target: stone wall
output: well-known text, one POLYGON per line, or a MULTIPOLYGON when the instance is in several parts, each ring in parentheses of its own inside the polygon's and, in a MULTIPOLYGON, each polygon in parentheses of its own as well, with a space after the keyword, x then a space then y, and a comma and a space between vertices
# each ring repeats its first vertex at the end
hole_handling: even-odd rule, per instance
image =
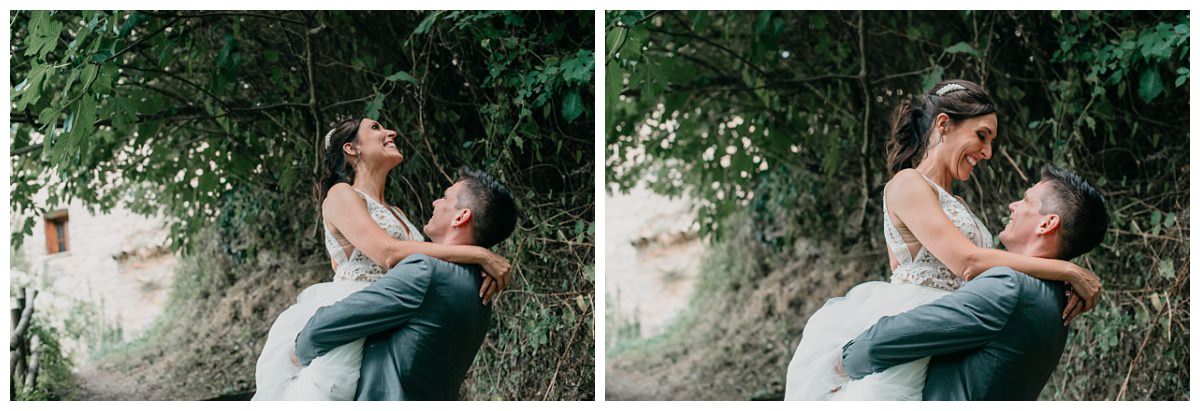
POLYGON ((638 186, 626 194, 609 195, 606 199, 605 268, 605 291, 608 305, 622 322, 637 324, 640 337, 649 338, 662 332, 686 305, 692 294, 705 247, 698 237, 689 198, 671 199, 638 186))
MULTIPOLYGON (((51 215, 67 212, 68 251, 52 253, 47 249, 45 216, 35 216, 36 227, 13 257, 11 287, 32 286, 40 291, 36 304, 37 313, 45 315, 68 336, 61 342, 76 358, 94 348, 94 338, 109 329, 110 338, 126 341, 137 337, 149 327, 166 304, 177 259, 167 247, 167 230, 161 218, 148 218, 118 207, 106 213, 93 213, 77 202, 52 210, 51 215), (114 337, 112 330, 120 329, 119 336, 114 337)), ((23 219, 13 215, 12 225, 16 228, 23 219)))

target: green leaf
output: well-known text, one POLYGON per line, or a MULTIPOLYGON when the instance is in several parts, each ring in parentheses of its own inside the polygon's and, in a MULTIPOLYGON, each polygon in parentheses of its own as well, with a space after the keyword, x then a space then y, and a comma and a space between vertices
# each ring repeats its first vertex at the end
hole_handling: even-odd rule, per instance
POLYGON ((571 90, 566 96, 562 104, 562 117, 568 122, 572 122, 579 117, 584 111, 584 105, 583 100, 577 90, 571 90))
MULTIPOLYGON (((595 60, 594 53, 590 50, 583 50, 577 53, 575 57, 563 61, 561 68, 561 72, 563 80, 573 84, 588 83, 590 85, 595 64, 595 60)), ((554 67, 552 66, 546 69, 548 72, 554 67)))
POLYGON ((694 15, 692 23, 694 31, 698 32, 702 32, 706 30, 709 26, 713 20, 709 16, 709 11, 701 10, 692 12, 694 15))
POLYGON ((24 56, 37 56, 41 59, 45 59, 45 56, 56 48, 58 44, 58 39, 61 34, 63 28, 62 24, 52 19, 47 11, 35 11, 32 15, 29 30, 30 35, 26 40, 28 47, 24 56))
POLYGON ((957 54, 969 54, 976 57, 980 57, 982 55, 980 51, 966 42, 959 42, 945 49, 946 53, 957 54))
POLYGON ((635 60, 640 60, 643 53, 643 49, 649 40, 650 34, 647 30, 639 28, 630 28, 627 32, 627 37, 625 42, 620 49, 615 51, 621 55, 622 59, 635 60))
POLYGON ((70 132, 72 138, 79 139, 83 139, 90 138, 92 133, 95 129, 93 125, 96 120, 97 102, 89 95, 83 97, 76 105, 76 107, 74 119, 70 132))
POLYGON ((438 19, 442 12, 440 11, 435 11, 430 14, 422 20, 414 31, 413 34, 419 35, 428 32, 428 31, 438 19))
POLYGON ((225 42, 218 54, 217 61, 217 67, 227 67, 231 62, 230 56, 234 49, 237 41, 232 33, 225 34, 225 42))
POLYGON ((617 53, 619 51, 617 47, 623 45, 629 29, 625 27, 619 27, 609 30, 606 34, 606 59, 612 59, 617 53))
POLYGON ((374 119, 378 119, 381 110, 383 105, 384 95, 382 94, 376 94, 375 98, 368 104, 365 110, 364 115, 365 117, 374 119))
POLYGON ((828 24, 828 20, 826 16, 822 13, 812 13, 808 20, 809 23, 812 29, 817 30, 824 30, 828 24))
POLYGON ((41 96, 42 86, 47 76, 47 73, 52 69, 50 65, 34 63, 31 68, 25 80, 14 88, 14 93, 12 98, 20 97, 16 104, 15 111, 24 111, 27 106, 37 103, 41 96))
POLYGON ((933 70, 932 70, 922 78, 922 87, 920 92, 931 89, 932 87, 943 79, 944 68, 940 66, 934 66, 933 70))
POLYGON ((1159 96, 1164 91, 1164 85, 1156 67, 1151 67, 1144 70, 1139 77, 1138 96, 1144 102, 1149 103, 1159 96))
POLYGON ((387 81, 402 81, 407 82, 413 84, 418 84, 418 80, 407 72, 405 71, 397 71, 391 75, 386 78, 387 81))
POLYGON ((761 11, 758 16, 754 29, 755 31, 755 35, 761 35, 766 32, 769 26, 771 19, 772 15, 772 11, 761 11))
POLYGON ((504 23, 509 26, 522 27, 526 24, 524 20, 519 14, 512 13, 514 14, 507 14, 505 17, 504 23))
MULTIPOLYGON (((218 178, 212 170, 203 170, 203 174, 198 177, 198 182, 196 190, 202 193, 207 193, 213 190, 218 182, 218 178)), ((285 171, 285 177, 287 176, 287 172, 293 169, 293 167, 288 167, 285 171)), ((288 188, 287 184, 280 183, 282 187, 288 188)))
POLYGON ((122 38, 126 37, 135 27, 148 20, 148 16, 138 12, 134 12, 121 26, 117 35, 117 37, 122 38))
POLYGON ((1163 226, 1168 229, 1173 227, 1176 223, 1176 217, 1175 213, 1168 213, 1163 223, 1163 226))
POLYGON ((1159 262, 1159 267, 1158 271, 1160 276, 1167 279, 1175 279, 1176 273, 1174 266, 1173 261, 1169 259, 1164 259, 1159 262))

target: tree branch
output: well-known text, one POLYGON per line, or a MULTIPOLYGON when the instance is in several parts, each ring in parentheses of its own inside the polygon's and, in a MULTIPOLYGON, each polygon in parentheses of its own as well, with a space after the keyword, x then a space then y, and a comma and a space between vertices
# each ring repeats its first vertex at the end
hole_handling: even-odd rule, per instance
MULTIPOLYGON (((225 11, 216 11, 214 12, 208 12, 188 14, 172 14, 178 18, 196 18, 219 17, 229 16, 238 17, 249 17, 260 18, 282 22, 302 26, 306 25, 305 21, 290 19, 285 17, 262 13, 243 11, 239 12, 225 11)), ((163 13, 153 13, 147 12, 147 14, 154 15, 170 15, 163 13)))
MULTIPOLYGON (((315 28, 305 30, 304 36, 305 54, 308 84, 309 100, 307 105, 313 122, 313 138, 315 139, 317 147, 323 147, 320 118, 317 108, 317 102, 313 69, 313 57, 311 43, 311 35, 321 30, 324 26, 322 25, 315 28)), ((320 157, 323 151, 319 149, 314 151, 313 171, 315 176, 319 171, 321 162, 320 157)))
MULTIPOLYGON (((767 72, 753 63, 743 56, 735 52, 721 44, 714 41, 706 37, 696 34, 686 22, 680 23, 690 31, 686 33, 673 32, 653 27, 647 27, 646 30, 657 33, 694 39, 714 47, 733 57, 765 77, 769 76, 767 72)), ((679 20, 678 16, 674 14, 669 14, 679 20)))
MULTIPOLYGON (((200 120, 207 120, 243 114, 252 114, 290 107, 307 107, 303 104, 286 102, 264 106, 241 108, 230 108, 223 114, 202 115, 208 112, 198 107, 190 107, 186 110, 182 110, 171 113, 159 113, 147 115, 140 114, 129 124, 138 124, 150 121, 165 121, 170 122, 200 120)), ((19 157, 42 148, 44 143, 38 143, 15 149, 10 152, 10 157, 19 157)), ((11 123, 38 125, 36 120, 27 113, 20 117, 14 117, 10 119, 11 123)), ((112 118, 97 119, 93 124, 93 127, 112 126, 112 118)))
POLYGON ((104 62, 112 61, 126 52, 140 45, 146 41, 156 36, 172 26, 181 19, 177 17, 166 24, 149 34, 139 39, 123 48, 119 51, 105 59, 104 62))
POLYGON ((26 332, 30 326, 32 314, 34 309, 34 300, 38 292, 30 288, 25 288, 25 300, 19 320, 15 325, 10 340, 10 351, 15 350, 26 332))

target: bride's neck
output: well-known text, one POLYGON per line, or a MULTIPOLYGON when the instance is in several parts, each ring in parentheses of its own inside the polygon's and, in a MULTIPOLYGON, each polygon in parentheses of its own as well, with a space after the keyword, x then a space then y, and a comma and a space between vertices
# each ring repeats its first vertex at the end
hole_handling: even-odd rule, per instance
POLYGON ((356 174, 353 186, 357 189, 373 197, 377 201, 384 202, 383 194, 386 186, 387 176, 387 171, 379 171, 375 172, 369 171, 365 171, 356 174))
POLYGON ((951 177, 944 167, 940 167, 935 161, 924 161, 916 167, 916 170, 929 179, 943 188, 947 193, 951 192, 951 177))

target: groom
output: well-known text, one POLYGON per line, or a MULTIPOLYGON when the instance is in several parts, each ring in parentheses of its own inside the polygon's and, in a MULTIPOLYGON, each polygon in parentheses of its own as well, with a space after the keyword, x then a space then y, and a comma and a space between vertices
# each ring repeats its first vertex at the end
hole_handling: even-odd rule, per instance
MULTIPOLYGON (((1064 284, 1040 280, 1004 267, 995 267, 966 283, 958 290, 934 302, 891 317, 885 317, 843 347, 841 365, 852 380, 910 361, 931 356, 923 393, 924 400, 1035 400, 1059 361, 1067 335, 1062 316, 1066 301, 1064 284)), ((1009 251, 1030 256, 1069 260, 1090 251, 1101 242, 1109 222, 1104 201, 1097 190, 1075 173, 1044 166, 1040 183, 1026 191, 1023 199, 1010 204, 1010 222, 998 237, 1009 251)))
MULTIPOLYGON (((458 398, 460 387, 486 334, 491 310, 480 301, 479 291, 483 280, 478 266, 454 264, 416 253, 400 261, 386 276, 335 304, 319 309, 296 338, 296 356, 304 366, 335 347, 366 337, 356 400, 453 400, 458 398)), ((463 168, 458 180, 433 202, 433 213, 423 232, 435 243, 479 246, 489 248, 507 238, 515 227, 517 211, 513 197, 505 186, 485 173, 463 168)))

